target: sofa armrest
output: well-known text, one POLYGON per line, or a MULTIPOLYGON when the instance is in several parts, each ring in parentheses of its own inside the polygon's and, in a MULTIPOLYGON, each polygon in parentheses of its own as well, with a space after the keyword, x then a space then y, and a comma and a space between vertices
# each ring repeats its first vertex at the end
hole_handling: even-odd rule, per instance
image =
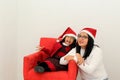
POLYGON ((73 79, 76 80, 77 75, 78 71, 78 67, 75 61, 74 60, 70 60, 68 64, 68 74, 69 80, 72 80, 70 79, 74 80, 73 79))
MULTIPOLYGON (((28 73, 32 68, 33 70, 33 68, 37 63, 37 61, 42 61, 48 57, 48 55, 43 51, 38 51, 40 52, 36 52, 29 55, 24 56, 23 63, 23 73, 24 75, 23 74, 24 78, 26 78, 28 73)), ((26 80, 28 79, 23 79, 26 80)))

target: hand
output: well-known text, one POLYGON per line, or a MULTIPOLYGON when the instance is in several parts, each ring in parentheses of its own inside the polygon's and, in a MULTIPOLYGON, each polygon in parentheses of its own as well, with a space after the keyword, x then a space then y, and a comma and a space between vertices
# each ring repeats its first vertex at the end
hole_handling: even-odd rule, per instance
POLYGON ((45 47, 43 45, 42 47, 38 45, 36 48, 38 48, 35 50, 40 51, 45 47))
POLYGON ((64 59, 68 61, 75 59, 74 58, 74 56, 69 55, 64 58, 64 59))
POLYGON ((84 58, 82 58, 82 56, 78 53, 76 53, 77 59, 78 60, 77 63, 79 65, 83 63, 84 63, 84 58))
POLYGON ((80 59, 78 59, 77 64, 80 65, 82 64, 85 65, 84 62, 84 58, 80 59))

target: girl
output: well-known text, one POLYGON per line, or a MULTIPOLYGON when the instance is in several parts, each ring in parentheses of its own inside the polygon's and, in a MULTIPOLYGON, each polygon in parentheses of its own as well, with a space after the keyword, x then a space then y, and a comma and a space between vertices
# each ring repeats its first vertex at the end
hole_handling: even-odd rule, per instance
POLYGON ((67 65, 60 65, 59 62, 60 58, 68 53, 71 49, 75 47, 76 41, 76 34, 69 26, 67 29, 59 38, 61 38, 63 39, 58 42, 59 41, 57 41, 54 46, 51 52, 47 49, 45 47, 43 48, 39 48, 39 50, 41 50, 45 52, 47 53, 45 54, 50 54, 50 57, 45 60, 46 61, 40 62, 36 65, 38 66, 35 66, 34 70, 37 72, 42 72, 40 73, 47 71, 54 71, 63 70, 67 70, 67 65))

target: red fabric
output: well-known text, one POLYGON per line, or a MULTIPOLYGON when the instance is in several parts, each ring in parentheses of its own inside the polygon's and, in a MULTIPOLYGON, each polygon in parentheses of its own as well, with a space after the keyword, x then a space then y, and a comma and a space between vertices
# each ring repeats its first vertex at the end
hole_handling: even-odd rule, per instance
POLYGON ((61 52, 60 51, 57 55, 57 56, 61 56, 60 57, 65 55, 65 53, 61 52))
POLYGON ((52 55, 50 54, 52 50, 52 49, 56 42, 56 39, 55 38, 51 38, 43 37, 41 38, 40 39, 40 44, 39 44, 42 48, 44 45, 45 49, 44 47, 43 51, 46 51, 47 54, 52 55))
POLYGON ((69 26, 62 35, 58 37, 58 39, 63 38, 66 36, 72 36, 76 38, 76 34, 69 26))
POLYGON ((52 53, 50 54, 52 58, 52 56, 63 46, 59 43, 57 41, 54 45, 54 47, 52 49, 52 53))
POLYGON ((92 35, 93 35, 94 39, 95 38, 97 30, 93 28, 87 28, 87 27, 82 30, 90 32, 88 33, 92 35))
POLYGON ((44 61, 49 65, 47 66, 51 69, 49 70, 55 71, 56 69, 54 65, 49 61, 44 61))
MULTIPOLYGON (((37 61, 42 61, 48 57, 48 53, 47 55, 44 51, 39 51, 41 52, 37 52, 29 55, 24 56, 23 65, 23 74, 24 80, 76 80, 77 72, 77 67, 76 63, 72 60, 69 62, 68 67, 68 71, 57 71, 51 72, 37 73, 34 71, 34 68, 37 63, 37 61)), ((40 45, 46 44, 46 45, 50 50, 52 45, 53 46, 55 41, 57 40, 53 38, 40 38, 42 39, 40 41, 40 45), (49 44, 49 47, 48 44, 45 43, 50 42, 52 44, 49 44), (53 42, 53 43, 51 42, 52 40, 53 42), (41 41, 42 40, 43 40, 45 41, 41 41), (45 42, 43 43, 41 42, 45 42)))

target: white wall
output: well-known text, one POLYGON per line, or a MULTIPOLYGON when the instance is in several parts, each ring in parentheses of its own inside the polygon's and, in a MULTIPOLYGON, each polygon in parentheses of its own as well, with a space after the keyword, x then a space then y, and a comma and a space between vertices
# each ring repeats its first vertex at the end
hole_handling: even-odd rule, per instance
POLYGON ((83 26, 88 26, 97 28, 98 30, 98 32, 96 42, 98 42, 103 50, 104 54, 104 59, 106 68, 110 78, 110 80, 119 80, 120 78, 120 76, 117 74, 120 74, 118 61, 120 60, 119 47, 120 42, 119 29, 120 24, 119 21, 120 17, 119 0, 19 0, 19 4, 18 2, 19 8, 19 13, 18 36, 18 64, 19 62, 18 70, 19 80, 21 80, 22 76, 22 62, 23 56, 27 55, 31 53, 35 52, 35 48, 39 43, 39 38, 43 36, 56 37, 65 30, 67 26, 71 26, 77 33, 83 26))
POLYGON ((67 26, 71 26, 76 32, 80 32, 78 31, 85 26, 94 27, 98 29, 98 33, 96 39, 96 43, 98 43, 101 47, 103 49, 104 55, 105 66, 109 75, 110 79, 111 80, 119 80, 120 78, 119 73, 120 75, 120 71, 118 70, 120 66, 118 63, 120 59, 119 48, 120 41, 119 30, 120 23, 119 22, 120 17, 119 0, 15 0, 10 1, 8 0, 4 0, 7 2, 2 2, 6 5, 1 5, 0 9, 2 9, 2 16, 1 14, 2 19, 0 19, 0 26, 4 26, 0 28, 0 32, 2 32, 2 34, 0 34, 0 37, 2 41, 0 44, 2 44, 0 47, 2 48, 0 54, 2 54, 2 56, 0 56, 0 62, 4 65, 0 66, 0 75, 2 76, 0 80, 23 80, 23 58, 24 56, 29 54, 35 52, 35 48, 39 43, 39 38, 43 36, 54 37, 56 37, 64 31, 67 27, 67 26), (8 67, 7 69, 8 63, 11 67, 15 67, 12 69, 10 69, 10 72, 13 71, 13 74, 8 75, 6 72, 8 72, 8 67), (9 44, 10 48, 8 46, 8 50, 6 51, 7 44, 9 44), (8 61, 7 60, 11 61, 12 66, 8 61), (17 63, 16 60, 16 55, 17 57, 17 63), (16 67, 17 69, 17 75, 16 72, 16 67), (15 75, 13 78, 11 77, 15 75), (5 36, 5 38, 2 37, 5 36), (17 49, 17 54, 16 52, 17 49), (9 76, 7 77, 4 76, 9 76))
POLYGON ((17 33, 16 35, 17 31, 17 28, 16 19, 17 21, 16 17, 17 19, 16 4, 16 0, 0 0, 0 80, 17 80, 17 33))

